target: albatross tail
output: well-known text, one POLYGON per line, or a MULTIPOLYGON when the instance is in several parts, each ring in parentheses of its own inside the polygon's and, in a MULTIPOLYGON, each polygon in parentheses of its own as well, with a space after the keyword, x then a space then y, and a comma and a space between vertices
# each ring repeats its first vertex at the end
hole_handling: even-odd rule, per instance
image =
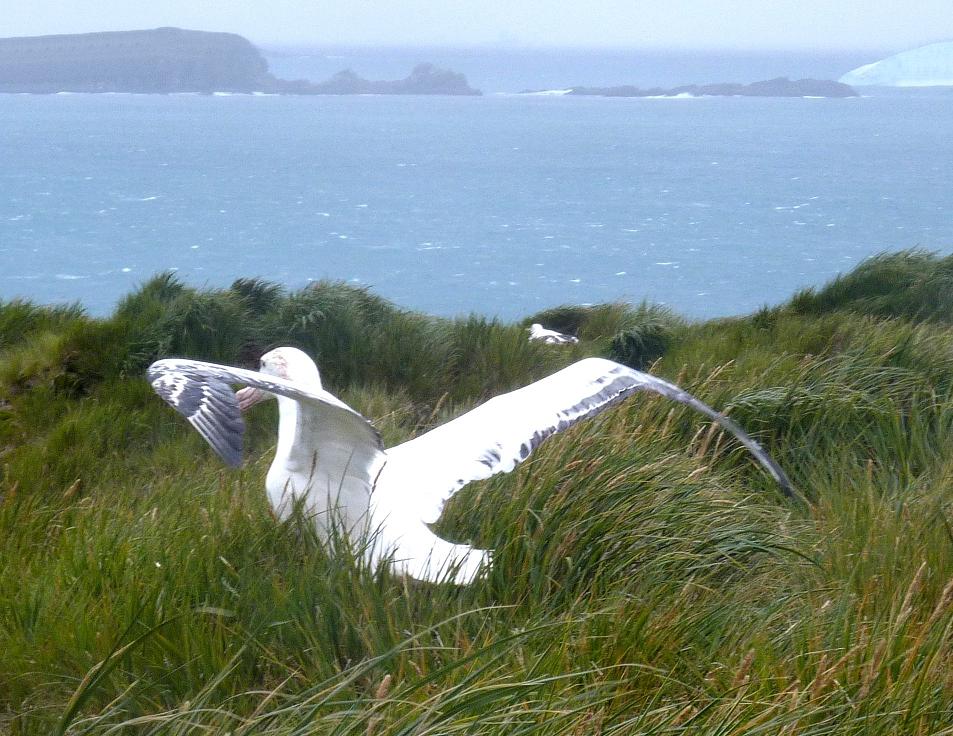
POLYGON ((433 582, 451 582, 461 585, 470 584, 489 568, 493 552, 468 545, 451 543, 437 536, 422 522, 417 522, 412 529, 404 528, 399 536, 393 536, 393 527, 380 526, 369 550, 371 563, 387 562, 395 573, 407 575, 415 579, 433 582))

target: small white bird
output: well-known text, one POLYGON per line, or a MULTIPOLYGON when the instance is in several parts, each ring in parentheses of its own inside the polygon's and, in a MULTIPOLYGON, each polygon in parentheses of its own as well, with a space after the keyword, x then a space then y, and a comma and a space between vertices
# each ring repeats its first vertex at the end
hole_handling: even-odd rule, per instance
POLYGON ((793 494, 789 479, 765 451, 731 420, 667 381, 604 359, 586 358, 526 387, 493 398, 469 412, 414 439, 386 450, 372 423, 322 388, 318 369, 309 356, 294 347, 279 347, 261 357, 261 372, 184 359, 161 359, 148 368, 148 378, 156 392, 187 419, 230 466, 241 464, 244 426, 241 412, 265 398, 278 398, 279 428, 276 455, 265 480, 269 500, 279 518, 286 518, 297 505, 312 518, 325 539, 332 524, 348 535, 372 566, 387 560, 395 571, 423 580, 470 583, 490 560, 490 551, 453 543, 436 536, 427 525, 438 520, 446 500, 467 483, 511 470, 547 438, 641 390, 651 391, 688 405, 722 425, 742 442, 789 496, 793 494), (232 383, 246 386, 235 394, 232 383))
POLYGON ((577 337, 545 328, 540 323, 533 323, 529 329, 530 332, 529 341, 540 341, 549 344, 567 344, 578 343, 577 337))

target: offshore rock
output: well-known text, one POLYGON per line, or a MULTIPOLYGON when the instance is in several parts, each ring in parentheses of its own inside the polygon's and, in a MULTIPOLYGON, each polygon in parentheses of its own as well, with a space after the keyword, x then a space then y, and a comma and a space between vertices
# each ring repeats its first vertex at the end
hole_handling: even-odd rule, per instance
POLYGON ((424 63, 416 66, 408 77, 400 80, 384 81, 366 80, 350 69, 343 70, 324 82, 314 83, 302 80, 291 81, 275 80, 275 91, 283 93, 347 95, 360 94, 389 95, 481 95, 480 91, 470 87, 464 75, 437 67, 432 64, 424 63))
POLYGON ((599 88, 589 87, 572 87, 567 94, 615 97, 664 97, 687 96, 740 96, 763 97, 826 97, 841 98, 858 96, 856 91, 846 84, 830 80, 805 79, 795 80, 781 77, 775 79, 760 81, 749 84, 721 83, 702 85, 686 85, 667 89, 659 88, 650 88, 644 89, 629 85, 599 88))

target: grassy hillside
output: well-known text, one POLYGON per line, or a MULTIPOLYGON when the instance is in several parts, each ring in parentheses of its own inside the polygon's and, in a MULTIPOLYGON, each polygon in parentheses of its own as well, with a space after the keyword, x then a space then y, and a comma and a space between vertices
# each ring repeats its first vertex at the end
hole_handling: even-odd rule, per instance
POLYGON ((510 325, 478 317, 444 320, 400 310, 369 292, 334 282, 291 293, 261 281, 243 280, 222 291, 199 291, 160 275, 126 298, 109 319, 90 319, 79 309, 0 302, 0 731, 18 734, 897 734, 953 734, 953 308, 953 260, 909 251, 872 260, 822 289, 798 293, 789 303, 742 318, 689 323, 654 305, 559 308, 510 325), (288 343, 314 355, 328 387, 374 420, 389 445, 423 431, 499 392, 524 384, 584 355, 605 355, 668 377, 741 422, 787 470, 806 501, 791 505, 736 443, 681 406, 641 395, 546 443, 517 472, 472 485, 454 498, 439 525, 442 535, 498 549, 491 573, 469 588, 414 583, 341 555, 329 557, 304 520, 274 521, 262 490, 275 439, 275 406, 258 407, 249 415, 248 461, 238 472, 224 467, 190 427, 150 391, 142 371, 156 356, 179 355, 250 366, 265 349, 288 343), (535 320, 579 334, 579 346, 530 345, 524 327, 535 320))

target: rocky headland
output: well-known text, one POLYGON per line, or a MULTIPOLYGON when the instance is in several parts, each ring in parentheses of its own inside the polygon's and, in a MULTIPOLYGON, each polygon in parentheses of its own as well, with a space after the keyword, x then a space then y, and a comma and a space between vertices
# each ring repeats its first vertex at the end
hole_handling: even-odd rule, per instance
POLYGON ((470 87, 464 75, 428 64, 420 64, 404 79, 389 81, 367 81, 350 70, 343 71, 323 82, 278 79, 269 72, 267 61, 251 42, 239 35, 170 28, 0 39, 0 93, 45 93, 68 92, 91 93, 210 93, 214 92, 292 94, 303 95, 338 94, 480 95, 479 91, 470 87))
POLYGON ((257 49, 246 39, 236 34, 193 31, 174 28, 161 28, 152 30, 109 32, 0 39, 0 92, 52 93, 57 92, 124 92, 143 93, 212 92, 251 92, 263 90, 273 81, 266 62, 257 49))

